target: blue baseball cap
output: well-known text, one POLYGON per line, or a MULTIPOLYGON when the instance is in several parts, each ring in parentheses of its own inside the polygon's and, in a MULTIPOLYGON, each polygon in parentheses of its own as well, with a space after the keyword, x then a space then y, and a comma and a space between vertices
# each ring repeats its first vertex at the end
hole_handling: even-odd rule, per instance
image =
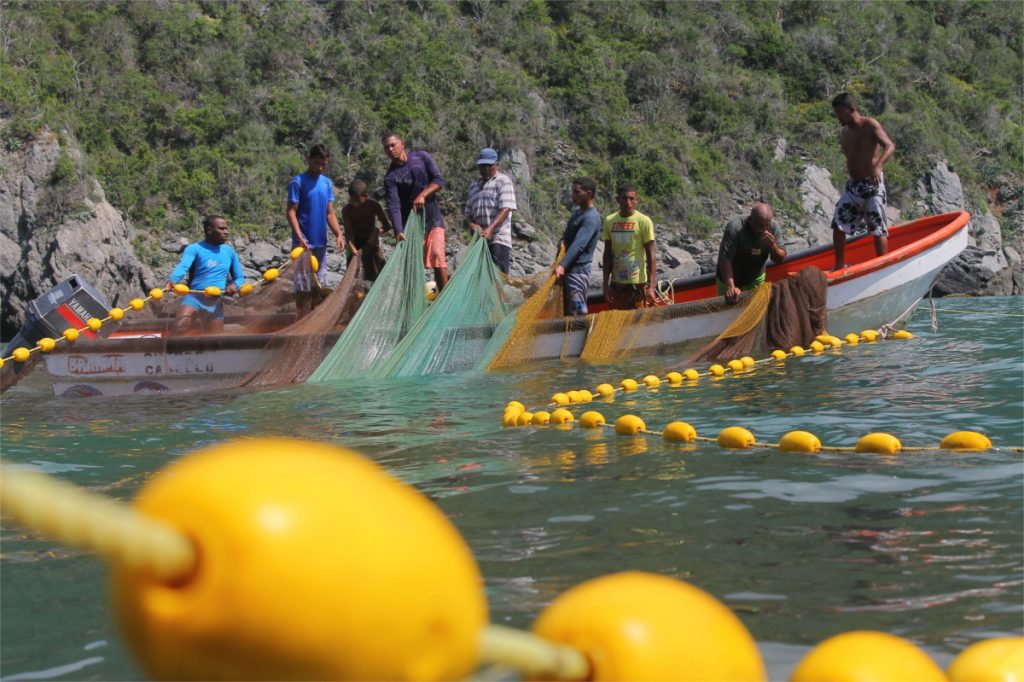
POLYGON ((480 150, 479 157, 476 163, 478 165, 490 165, 498 163, 498 154, 493 148, 485 148, 480 150))

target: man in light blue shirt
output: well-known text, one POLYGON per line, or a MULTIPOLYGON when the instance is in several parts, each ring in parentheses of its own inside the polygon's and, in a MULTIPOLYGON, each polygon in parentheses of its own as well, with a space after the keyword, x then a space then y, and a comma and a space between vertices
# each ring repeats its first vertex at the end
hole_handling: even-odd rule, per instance
MULTIPOLYGON (((244 273, 235 250, 226 244, 227 232, 227 221, 221 216, 207 216, 203 222, 204 240, 191 244, 184 250, 181 260, 170 276, 164 288, 171 290, 174 284, 181 283, 187 278, 189 287, 193 292, 202 291, 211 286, 216 287, 226 294, 233 295, 244 282, 244 273)), ((189 293, 181 300, 171 332, 173 336, 184 335, 194 330, 215 333, 223 331, 224 325, 223 301, 221 296, 209 296, 199 293, 189 293)))

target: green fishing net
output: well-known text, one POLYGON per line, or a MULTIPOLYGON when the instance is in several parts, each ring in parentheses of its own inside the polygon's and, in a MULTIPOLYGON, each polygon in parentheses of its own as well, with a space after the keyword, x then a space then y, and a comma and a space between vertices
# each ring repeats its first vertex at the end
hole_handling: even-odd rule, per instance
POLYGON ((352 320, 332 350, 308 380, 312 383, 322 383, 348 378, 365 377, 369 370, 392 353, 423 313, 427 304, 424 288, 423 248, 424 228, 422 215, 412 212, 405 229, 405 239, 400 242, 366 296, 352 320))
POLYGON ((414 376, 474 370, 481 361, 495 328, 510 312, 512 294, 505 291, 503 277, 491 258, 486 240, 475 235, 459 268, 449 283, 390 356, 369 368, 365 376, 374 378, 414 376))

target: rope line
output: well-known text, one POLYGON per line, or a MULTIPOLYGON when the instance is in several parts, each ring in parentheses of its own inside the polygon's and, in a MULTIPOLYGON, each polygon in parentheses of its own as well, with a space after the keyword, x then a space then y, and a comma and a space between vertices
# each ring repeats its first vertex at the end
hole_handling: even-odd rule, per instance
POLYGON ((86 492, 73 485, 35 471, 5 465, 0 468, 0 510, 24 526, 49 535, 65 545, 91 550, 125 564, 134 569, 146 571, 169 583, 180 581, 190 575, 197 563, 196 551, 188 538, 180 532, 160 522, 144 517, 129 506, 93 493, 86 492))
POLYGON ((499 663, 514 668, 530 679, 583 680, 589 679, 592 671, 589 661, 583 653, 571 647, 555 644, 531 633, 492 624, 485 628, 480 637, 480 662, 484 665, 499 663))
MULTIPOLYGON (((93 317, 83 326, 79 328, 71 327, 64 331, 62 336, 40 339, 37 345, 31 348, 21 347, 14 349, 8 357, 0 359, 0 367, 8 361, 25 362, 35 353, 48 353, 54 350, 59 342, 74 343, 82 332, 98 332, 105 323, 112 321, 120 321, 128 311, 141 311, 147 302, 161 299, 167 290, 154 287, 146 298, 132 300, 127 309, 115 307, 111 309, 106 317, 93 317)), ((270 284, 298 258, 293 249, 291 259, 279 268, 268 269, 252 286, 253 291, 262 286, 270 284)), ((198 294, 210 296, 227 296, 218 290, 214 295, 204 290, 197 290, 184 287, 169 290, 179 295, 198 294)), ((319 280, 316 280, 319 289, 319 280)), ((247 294, 236 294, 242 296, 247 294)))

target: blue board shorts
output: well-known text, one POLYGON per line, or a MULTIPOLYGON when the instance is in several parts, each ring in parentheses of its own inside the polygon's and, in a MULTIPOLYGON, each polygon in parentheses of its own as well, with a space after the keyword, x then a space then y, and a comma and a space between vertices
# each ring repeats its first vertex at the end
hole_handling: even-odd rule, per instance
POLYGON ((180 306, 188 306, 198 311, 213 320, 224 320, 223 301, 221 297, 212 297, 201 294, 190 293, 183 297, 180 302, 180 306))

